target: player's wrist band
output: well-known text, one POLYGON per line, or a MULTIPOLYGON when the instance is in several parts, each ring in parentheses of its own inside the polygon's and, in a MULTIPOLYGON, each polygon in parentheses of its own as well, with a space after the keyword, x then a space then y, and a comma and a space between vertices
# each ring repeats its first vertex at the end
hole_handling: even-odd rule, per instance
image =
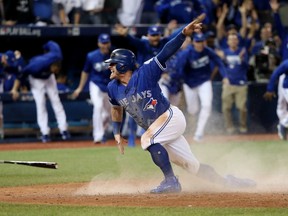
POLYGON ((112 121, 113 131, 114 135, 119 134, 120 134, 121 122, 118 122, 112 121))

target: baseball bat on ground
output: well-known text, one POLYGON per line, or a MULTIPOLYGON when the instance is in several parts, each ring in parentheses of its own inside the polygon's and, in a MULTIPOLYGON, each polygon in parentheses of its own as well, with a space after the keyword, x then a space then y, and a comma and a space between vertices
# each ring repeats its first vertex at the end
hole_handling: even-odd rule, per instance
POLYGON ((0 160, 0 165, 1 163, 4 164, 12 164, 23 165, 37 167, 44 168, 57 169, 58 167, 57 163, 55 162, 49 162, 33 161, 21 161, 5 160, 0 160))

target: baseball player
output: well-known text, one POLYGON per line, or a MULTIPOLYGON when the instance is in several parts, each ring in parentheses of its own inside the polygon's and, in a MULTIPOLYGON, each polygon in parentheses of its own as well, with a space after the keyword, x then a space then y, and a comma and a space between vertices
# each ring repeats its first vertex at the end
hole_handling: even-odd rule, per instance
POLYGON ((239 112, 239 133, 247 133, 248 130, 247 125, 247 97, 248 87, 247 83, 248 61, 248 55, 247 50, 243 47, 239 46, 239 39, 237 33, 232 33, 228 35, 228 48, 218 52, 218 53, 224 61, 227 72, 227 77, 230 81, 223 83, 222 93, 221 97, 222 99, 222 110, 224 118, 226 130, 227 134, 233 134, 236 130, 233 121, 232 112, 232 108, 234 103, 239 112))
POLYGON ((170 160, 183 168, 189 172, 210 181, 224 185, 244 187, 255 186, 255 181, 244 179, 239 179, 232 176, 225 178, 217 174, 212 167, 200 163, 193 154, 188 143, 182 134, 184 133, 186 127, 186 123, 184 115, 177 107, 170 105, 169 101, 164 97, 159 86, 158 82, 166 66, 165 63, 181 46, 187 36, 191 36, 192 33, 201 29, 201 22, 205 17, 204 13, 185 27, 178 35, 168 42, 160 52, 156 56, 145 62, 142 66, 137 69, 135 68, 136 61, 134 53, 126 49, 116 49, 111 54, 110 59, 106 60, 111 71, 110 77, 112 80, 108 85, 108 92, 112 106, 111 112, 114 136, 118 147, 121 154, 124 154, 124 145, 125 141, 120 134, 120 129, 122 121, 123 110, 127 111, 141 127, 147 131, 141 136, 141 144, 142 148, 150 153, 153 161, 162 171, 165 178, 158 187, 151 190, 151 193, 175 193, 181 191, 181 185, 175 175, 171 165, 170 160))
MULTIPOLYGON (((15 71, 17 71, 16 58, 14 52, 10 50, 9 50, 4 53, 0 53, 0 93, 3 93, 5 88, 5 80, 8 80, 7 77, 9 78, 13 76, 15 71)), ((1 100, 0 105, 0 138, 3 139, 4 137, 4 130, 3 111, 3 104, 1 100)))
POLYGON ((76 90, 72 93, 72 98, 76 98, 80 93, 83 89, 90 75, 89 89, 90 93, 90 97, 93 104, 93 136, 95 145, 105 141, 103 139, 105 131, 108 127, 111 121, 110 108, 111 110, 110 104, 108 98, 107 89, 107 85, 110 80, 110 72, 108 69, 108 65, 103 61, 109 58, 111 51, 111 42, 109 34, 100 34, 98 38, 98 49, 90 52, 87 55, 85 64, 81 74, 80 82, 76 90))
POLYGON ((206 124, 211 113, 212 108, 212 104, 213 92, 212 87, 211 76, 213 71, 210 66, 212 62, 218 67, 221 74, 223 78, 223 82, 228 82, 226 75, 226 70, 224 64, 214 51, 210 48, 205 45, 206 41, 206 36, 202 33, 194 34, 193 39, 192 45, 188 46, 186 50, 182 52, 179 58, 177 65, 178 73, 182 75, 184 81, 183 88, 188 113, 195 117, 196 117, 199 111, 196 130, 193 137, 194 141, 198 142, 202 141, 206 124))
POLYGON ((41 138, 43 143, 50 142, 50 129, 48 123, 48 115, 46 105, 46 94, 47 94, 53 108, 60 132, 63 140, 66 140, 70 138, 70 135, 68 131, 68 125, 66 119, 66 115, 62 104, 59 97, 55 76, 54 74, 58 73, 60 70, 62 57, 62 53, 61 49, 57 43, 53 41, 50 41, 43 45, 45 53, 41 55, 37 55, 30 59, 29 63, 24 67, 20 74, 15 81, 13 87, 11 91, 13 99, 16 100, 19 96, 18 90, 22 80, 22 82, 28 77, 32 94, 34 98, 36 104, 37 116, 37 122, 40 128, 42 134, 41 138))
MULTIPOLYGON (((146 61, 150 59, 159 53, 159 52, 170 39, 177 34, 180 30, 176 31, 170 35, 165 37, 161 37, 162 33, 161 28, 160 26, 154 25, 149 27, 147 32, 147 36, 143 37, 140 39, 129 34, 128 33, 128 28, 124 27, 120 25, 116 25, 115 29, 119 35, 124 36, 127 40, 130 45, 134 47, 137 51, 137 62, 140 66, 141 65, 146 61)), ((129 130, 128 146, 135 146, 135 142, 136 136, 137 126, 133 118, 129 117, 128 124, 130 131, 129 130)))
POLYGON ((277 125, 278 133, 280 139, 285 140, 287 139, 288 117, 288 112, 287 108, 288 98, 288 59, 284 61, 274 70, 274 71, 271 76, 269 82, 267 86, 267 91, 265 92, 264 97, 267 100, 272 100, 273 97, 275 97, 275 91, 274 93, 275 84, 277 81, 277 79, 279 79, 278 88, 278 96, 277 111, 277 115, 279 119, 279 124, 277 125))

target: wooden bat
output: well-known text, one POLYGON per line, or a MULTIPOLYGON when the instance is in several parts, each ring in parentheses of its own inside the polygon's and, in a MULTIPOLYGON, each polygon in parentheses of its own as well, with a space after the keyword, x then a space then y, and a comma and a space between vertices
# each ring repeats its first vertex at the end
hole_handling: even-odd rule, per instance
POLYGON ((0 160, 0 165, 1 163, 4 164, 11 164, 24 165, 36 167, 45 168, 56 169, 58 168, 58 164, 55 162, 49 162, 33 161, 21 161, 5 160, 0 160))

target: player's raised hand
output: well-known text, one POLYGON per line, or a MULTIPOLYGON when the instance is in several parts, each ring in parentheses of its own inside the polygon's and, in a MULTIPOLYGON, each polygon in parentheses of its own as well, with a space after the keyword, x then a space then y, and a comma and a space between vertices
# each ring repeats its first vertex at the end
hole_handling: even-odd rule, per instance
POLYGON ((192 32, 197 32, 201 31, 202 27, 202 22, 205 18, 206 17, 205 13, 203 13, 200 15, 186 26, 182 31, 183 34, 187 36, 190 36, 194 33, 192 32))

